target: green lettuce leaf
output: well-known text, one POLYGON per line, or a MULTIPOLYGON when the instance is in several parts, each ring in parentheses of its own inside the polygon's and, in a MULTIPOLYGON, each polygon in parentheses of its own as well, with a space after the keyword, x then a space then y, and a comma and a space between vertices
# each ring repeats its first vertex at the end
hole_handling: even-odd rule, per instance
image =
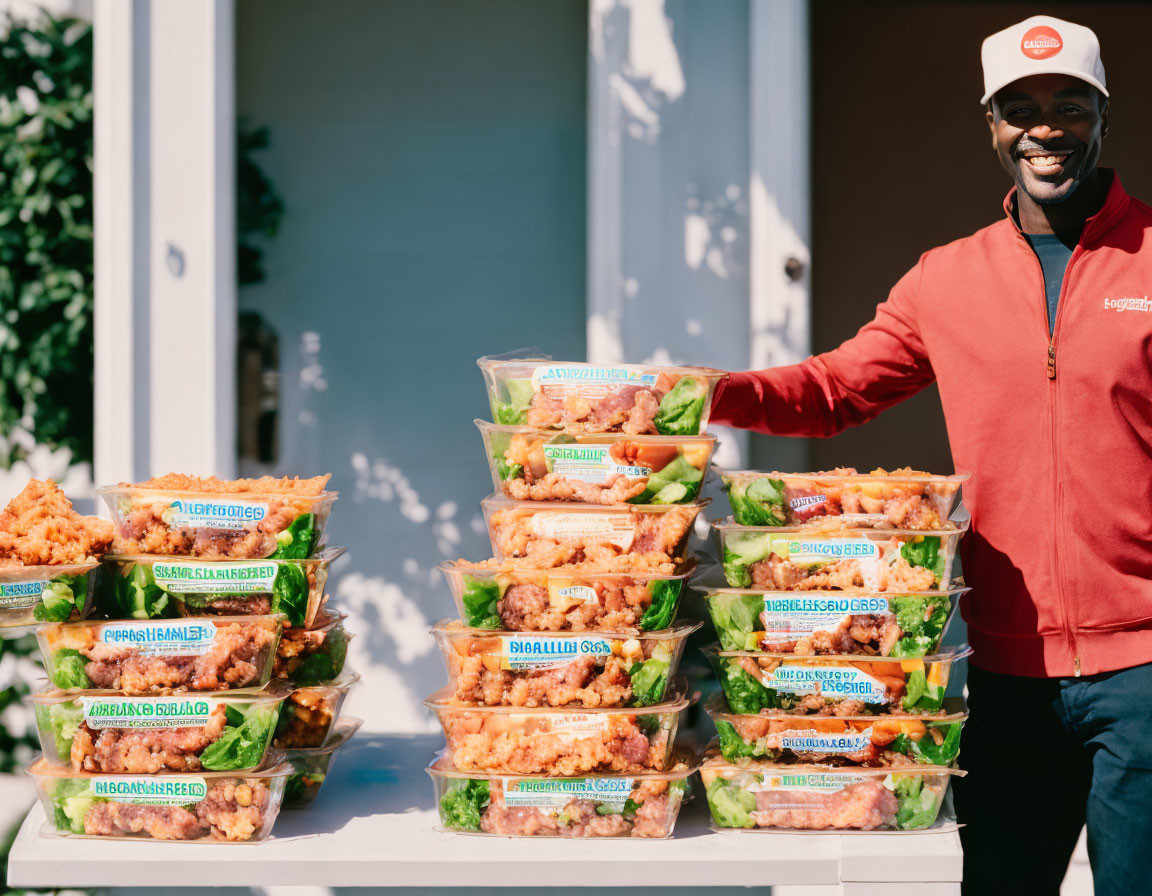
POLYGON ((229 706, 229 726, 221 737, 206 748, 200 757, 203 767, 212 771, 230 771, 257 767, 262 760, 278 719, 278 710, 260 705, 252 705, 238 726, 232 727, 235 707, 229 706))
POLYGON ((458 778, 450 781, 439 805, 439 810, 442 823, 447 828, 466 831, 479 831, 482 814, 491 801, 488 780, 458 778))
MULTIPOLYGON (((83 821, 88 810, 97 800, 89 793, 89 780, 82 778, 62 778, 51 782, 51 795, 53 807, 53 825, 57 831, 85 834, 83 821)), ((99 802, 107 802, 102 798, 99 802)))
POLYGON ((683 580, 662 580, 651 580, 648 587, 652 597, 652 601, 640 620, 640 628, 644 631, 658 631, 670 627, 675 617, 679 598, 681 593, 683 580))
POLYGON ((938 792, 924 786, 923 774, 907 774, 897 778, 895 788, 899 806, 896 816, 897 827, 901 830, 919 830, 932 826, 939 811, 938 792))
POLYGON ((900 554, 912 567, 921 567, 932 570, 939 584, 944 580, 945 557, 940 551, 941 540, 939 536, 923 536, 921 541, 910 541, 901 545, 900 554))
POLYGON ((300 563, 280 563, 272 587, 271 612, 285 614, 292 626, 302 626, 306 622, 309 602, 309 585, 306 571, 300 563))
POLYGON ((634 504, 675 504, 691 502, 698 493, 703 477, 703 472, 694 466, 682 455, 678 456, 663 468, 651 474, 644 492, 628 501, 634 504))
POLYGON ((669 661, 666 652, 663 657, 655 655, 645 661, 633 664, 629 669, 633 694, 631 706, 645 706, 659 703, 663 697, 669 676, 669 661))
POLYGON ((36 704, 34 713, 38 730, 42 741, 50 738, 55 747, 58 758, 67 763, 71 753, 72 742, 79 727, 83 720, 83 708, 77 703, 63 702, 51 704, 36 704))
POLYGON ((684 375, 662 399, 658 411, 653 420, 657 432, 664 435, 695 435, 699 433, 707 390, 705 381, 684 375))
POLYGON ((730 762, 743 758, 764 758, 773 759, 777 758, 777 752, 760 748, 754 743, 747 743, 739 734, 731 723, 723 719, 715 720, 720 750, 723 757, 730 762))
POLYGON ((629 797, 624 803, 619 805, 612 803, 603 802, 597 804, 595 810, 597 814, 602 816, 619 814, 629 821, 633 820, 642 803, 636 801, 629 797))
POLYGON ((502 596, 504 589, 496 579, 482 579, 465 575, 463 582, 462 602, 464 610, 464 623, 473 628, 499 630, 504 628, 498 609, 498 603, 502 596))
POLYGON ((706 602, 722 648, 726 650, 752 650, 757 649, 756 639, 754 633, 759 629, 760 615, 764 607, 762 594, 718 594, 710 597, 706 602))
POLYGON ((744 487, 728 488, 728 498, 733 510, 733 516, 739 524, 751 526, 772 526, 777 527, 786 525, 786 506, 784 498, 784 484, 782 480, 764 477, 752 480, 744 487))
POLYGON ((60 575, 45 586, 41 594, 40 601, 34 608, 33 616, 37 621, 50 622, 60 622, 67 621, 75 611, 81 608, 87 596, 88 582, 88 572, 77 575, 60 575))
POLYGON ((734 714, 758 714, 762 709, 778 707, 779 703, 777 692, 767 687, 740 667, 738 663, 728 657, 718 657, 714 663, 729 706, 734 714))
POLYGON ((944 596, 933 596, 927 597, 907 595, 889 598, 890 608, 894 611, 897 623, 903 635, 893 648, 891 655, 897 657, 919 657, 927 655, 936 649, 943 634, 949 613, 949 599, 944 596))
POLYGON ((531 379, 510 379, 497 386, 497 390, 503 393, 499 398, 495 393, 491 396, 491 406, 494 422, 503 425, 522 425, 526 423, 527 413, 535 394, 531 379))
POLYGON ((706 787, 706 797, 712 817, 718 826, 733 828, 751 828, 756 826, 750 815, 756 808, 756 796, 744 790, 735 782, 723 777, 718 776, 706 787))
POLYGON ((315 515, 311 513, 304 513, 299 516, 284 530, 277 535, 278 546, 269 559, 307 559, 312 555, 318 535, 315 515))
POLYGON ((76 649, 64 648, 54 652, 51 656, 51 680, 54 686, 61 689, 91 689, 93 684, 87 675, 85 670, 88 660, 76 649))
POLYGON ((944 737, 941 744, 937 745, 932 737, 928 735, 921 737, 919 741, 910 741, 910 748, 909 753, 919 761, 927 764, 943 766, 950 766, 957 758, 959 752, 962 724, 958 722, 950 723, 929 723, 927 727, 938 729, 944 732, 944 737))
POLYGON ((935 712, 940 708, 944 695, 944 688, 939 685, 928 685, 925 669, 920 668, 906 674, 906 690, 902 703, 903 709, 907 712, 935 712))

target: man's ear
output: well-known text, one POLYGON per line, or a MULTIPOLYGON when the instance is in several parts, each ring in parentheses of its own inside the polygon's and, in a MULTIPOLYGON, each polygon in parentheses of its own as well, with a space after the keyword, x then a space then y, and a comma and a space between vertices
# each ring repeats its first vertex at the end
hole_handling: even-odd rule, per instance
POLYGON ((986 120, 990 129, 991 141, 991 147, 995 153, 998 149, 996 137, 995 117, 993 112, 991 103, 989 103, 986 110, 986 120))

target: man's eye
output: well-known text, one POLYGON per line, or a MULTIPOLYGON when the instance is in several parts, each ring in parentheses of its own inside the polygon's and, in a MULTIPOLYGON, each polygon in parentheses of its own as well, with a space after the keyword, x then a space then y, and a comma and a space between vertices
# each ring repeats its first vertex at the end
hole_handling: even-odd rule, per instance
POLYGON ((1028 107, 1018 107, 1009 110, 1007 113, 1008 117, 1018 118, 1032 114, 1033 110, 1028 107))
POLYGON ((1084 110, 1080 107, 1072 105, 1067 105, 1060 108, 1061 114, 1072 115, 1082 113, 1084 110))

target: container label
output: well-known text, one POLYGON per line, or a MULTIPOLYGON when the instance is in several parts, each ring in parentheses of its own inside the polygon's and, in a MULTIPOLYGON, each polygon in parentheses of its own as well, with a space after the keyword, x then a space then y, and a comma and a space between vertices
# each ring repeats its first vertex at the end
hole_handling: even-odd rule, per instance
POLYGON ((567 607, 578 603, 595 604, 599 603, 598 595, 594 588, 584 585, 572 585, 554 589, 554 599, 552 603, 567 607))
POLYGON ((561 477, 594 484, 602 484, 612 477, 619 475, 629 478, 648 478, 651 474, 651 468, 617 463, 610 453, 612 446, 606 445, 545 445, 542 449, 551 471, 561 477))
POLYGON ((610 543, 625 551, 630 549, 635 537, 635 524, 632 514, 618 514, 558 512, 554 513, 535 513, 532 518, 532 531, 536 536, 560 541, 573 540, 592 540, 610 543))
POLYGON ((822 494, 799 496, 789 499, 787 503, 790 508, 795 511, 800 511, 827 503, 827 496, 822 494))
POLYGON ((855 666, 843 666, 782 664, 773 670, 764 672, 760 678, 766 687, 785 693, 803 695, 818 693, 823 696, 844 699, 857 699, 867 703, 888 703, 888 694, 886 688, 874 678, 855 666))
POLYGON ((152 567, 152 573, 156 583, 160 588, 172 594, 191 593, 222 594, 251 593, 270 593, 278 571, 278 564, 262 561, 212 562, 172 561, 168 562, 155 562, 152 567))
POLYGON ((206 798, 208 790, 207 782, 203 777, 180 775, 166 776, 102 776, 89 779, 89 791, 93 797, 124 804, 172 807, 197 803, 206 798))
POLYGON ((176 499, 171 501, 162 518, 167 525, 173 528, 207 528, 237 530, 245 530, 253 528, 268 515, 269 507, 267 503, 236 500, 202 499, 176 499))
MULTIPOLYGON (((749 788, 754 791, 787 791, 807 793, 828 794, 835 793, 845 788, 868 780, 870 776, 846 773, 813 772, 766 776, 762 782, 749 788)), ((784 808, 784 804, 774 804, 773 809, 784 808)))
POLYGON ((625 365, 617 366, 603 366, 588 364, 566 364, 562 365, 549 365, 538 367, 533 372, 532 381, 534 388, 551 396, 578 396, 590 401, 603 399, 613 392, 623 387, 634 387, 650 389, 655 385, 657 375, 640 368, 625 365))
POLYGON ((613 653, 613 641, 604 638, 590 635, 562 637, 535 634, 501 635, 501 669, 527 671, 557 668, 584 657, 605 658, 613 653))
POLYGON ((604 777, 600 778, 566 779, 547 779, 503 780, 503 794, 506 805, 510 807, 527 807, 559 810, 574 800, 589 800, 609 804, 613 809, 622 810, 634 787, 634 778, 604 777))
POLYGON ((36 581, 14 582, 0 584, 0 608, 11 609, 20 609, 32 607, 39 603, 43 590, 51 583, 45 579, 36 581))
POLYGON ((855 596, 803 597, 765 597, 761 620, 768 640, 783 640, 810 635, 815 632, 833 632, 849 617, 856 615, 891 615, 887 599, 883 597, 854 595, 855 596))
POLYGON ((866 538, 817 538, 804 540, 790 540, 787 547, 788 558, 791 562, 801 565, 809 565, 829 562, 842 559, 876 559, 880 556, 879 545, 875 542, 866 538))
POLYGON ((138 654, 145 657, 164 656, 204 655, 215 642, 217 627, 210 622, 189 619, 178 621, 128 622, 109 623, 100 627, 98 636, 100 642, 109 645, 135 648, 138 654))
POLYGON ((509 724, 513 729, 521 727, 534 732, 535 737, 559 737, 566 741, 604 734, 610 730, 613 716, 608 713, 573 712, 569 713, 560 712, 544 714, 514 713, 508 715, 509 724), (541 731, 538 727, 539 721, 546 721, 548 727, 541 731))
POLYGON ((168 698, 82 697, 83 721, 92 729, 110 728, 147 729, 205 726, 221 701, 208 698, 172 697, 168 698))
POLYGON ((872 727, 859 731, 852 731, 837 733, 822 732, 814 729, 802 730, 796 729, 780 734, 778 749, 787 750, 794 752, 814 752, 836 754, 849 754, 868 749, 871 745, 872 727))

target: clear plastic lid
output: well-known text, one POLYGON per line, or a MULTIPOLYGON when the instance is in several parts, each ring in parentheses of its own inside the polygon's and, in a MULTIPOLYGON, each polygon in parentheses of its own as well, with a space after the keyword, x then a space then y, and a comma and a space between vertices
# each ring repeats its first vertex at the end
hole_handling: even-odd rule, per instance
POLYGON ((449 686, 440 689, 424 701, 425 706, 438 714, 459 711, 521 716, 526 715, 551 715, 554 719, 589 714, 597 715, 638 716, 677 713, 688 707, 690 701, 686 694, 686 680, 680 675, 669 684, 664 702, 641 707, 527 707, 500 705, 478 705, 460 702, 455 699, 455 687, 449 686))
POLYGON ((591 778, 602 778, 625 779, 635 781, 669 781, 686 779, 696 772, 701 762, 697 752, 681 744, 676 746, 667 770, 617 773, 591 773, 572 776, 521 775, 477 769, 463 770, 456 768, 447 751, 440 752, 426 770, 431 777, 456 778, 494 781, 545 781, 552 785, 566 781, 581 781, 591 778))
POLYGON ((0 567, 0 583, 18 583, 49 580, 62 576, 74 576, 86 574, 102 566, 100 560, 94 560, 81 563, 53 565, 7 566, 0 567))
POLYGON ((339 693, 346 696, 353 684, 359 681, 361 676, 356 671, 346 670, 332 682, 294 686, 286 682, 274 682, 268 686, 270 690, 287 689, 290 697, 303 692, 320 692, 339 693))
POLYGON ((920 538, 928 536, 947 538, 957 538, 969 529, 970 521, 965 519, 953 524, 949 528, 930 530, 917 530, 858 528, 836 522, 836 517, 828 517, 829 524, 816 528, 810 524, 801 526, 748 526, 737 523, 731 516, 722 520, 711 520, 710 525, 724 536, 765 533, 773 535, 796 534, 810 540, 825 538, 864 538, 881 541, 897 538, 920 538))
POLYGON ((946 597, 952 600, 972 590, 970 587, 957 587, 945 590, 908 592, 877 592, 864 590, 856 591, 825 591, 805 592, 725 587, 698 585, 698 589, 705 600, 718 596, 731 595, 753 595, 768 598, 794 599, 805 596, 825 599, 838 597, 891 599, 904 597, 923 598, 946 597))
POLYGON ((728 378, 729 373, 713 368, 689 366, 667 366, 647 364, 618 364, 606 365, 587 362, 558 362, 537 349, 527 349, 496 356, 483 356, 477 359, 477 367, 486 372, 497 373, 524 378, 531 378, 538 367, 560 366, 574 370, 597 370, 607 368, 615 370, 653 375, 664 373, 683 376, 687 375, 711 379, 717 381, 728 378))
POLYGON ((474 423, 487 438, 494 434, 499 433, 511 435, 534 436, 553 442, 563 439, 575 444, 610 445, 622 442, 634 442, 647 446, 665 446, 671 448, 689 445, 696 445, 708 450, 714 448, 718 440, 716 436, 706 433, 695 435, 640 435, 616 432, 602 433, 584 432, 568 433, 554 429, 545 429, 522 425, 506 425, 494 423, 480 419, 474 419, 474 423))
POLYGON ((543 637, 550 639, 575 639, 579 640, 596 637, 612 641, 680 641, 702 627, 703 622, 682 620, 670 628, 651 632, 645 631, 630 633, 595 631, 508 632, 488 629, 470 628, 456 620, 442 619, 435 624, 431 630, 435 636, 454 640, 458 638, 471 638, 491 640, 494 644, 505 638, 524 638, 533 639, 543 637))
POLYGON ((707 747, 704 759, 700 767, 701 771, 723 772, 728 771, 739 773, 749 772, 762 774, 770 777, 774 775, 806 775, 836 777, 853 777, 858 776, 883 780, 890 776, 919 775, 929 776, 940 775, 963 777, 968 773, 956 767, 925 765, 911 765, 896 767, 850 767, 831 765, 774 762, 763 760, 741 760, 738 764, 723 759, 716 741, 712 741, 707 747))
POLYGON ((919 471, 891 471, 847 474, 834 472, 786 473, 770 471, 738 470, 721 472, 722 477, 735 483, 747 482, 755 479, 768 478, 789 482, 799 480, 809 481, 817 483, 850 484, 887 483, 919 485, 925 487, 932 485, 959 485, 971 478, 971 473, 945 475, 931 474, 919 471))
MULTIPOLYGON (((192 772, 161 771, 147 775, 151 778, 169 778, 194 777, 199 779, 212 780, 248 778, 285 778, 293 773, 292 767, 284 762, 269 763, 267 768, 215 771, 202 769, 192 772)), ((128 780, 138 780, 142 775, 79 771, 49 763, 43 756, 37 755, 25 768, 26 772, 35 778, 48 779, 90 779, 115 780, 121 778, 128 780)))
POLYGON ((481 505, 487 520, 496 512, 503 510, 518 510, 532 514, 565 514, 580 513, 622 516, 645 514, 661 514, 691 510, 693 517, 712 502, 709 498, 687 504, 605 505, 578 503, 547 504, 542 502, 512 500, 502 495, 494 494, 482 500, 481 505))
POLYGON ((33 702, 40 706, 49 706, 98 698, 102 699, 109 698, 136 703, 163 701, 170 704, 179 701, 199 701, 210 700, 220 703, 254 704, 279 705, 285 698, 286 694, 273 683, 261 692, 214 691, 173 694, 137 694, 111 690, 66 691, 54 688, 40 691, 31 695, 33 702))
POLYGON ((846 655, 842 654, 808 655, 763 651, 736 651, 722 650, 719 645, 714 643, 700 649, 707 655, 726 657, 747 657, 757 660, 766 660, 777 659, 782 663, 793 665, 799 664, 810 665, 830 665, 888 663, 900 664, 902 670, 908 672, 923 668, 925 664, 940 663, 952 663, 969 656, 974 652, 970 646, 964 645, 947 649, 937 654, 913 658, 872 655, 846 655))
POLYGON ((964 699, 960 697, 945 698, 940 711, 933 713, 893 712, 882 715, 871 714, 822 716, 812 715, 789 716, 777 713, 765 714, 746 714, 736 713, 731 710, 723 693, 718 692, 710 696, 703 706, 705 711, 712 719, 768 719, 775 722, 808 727, 856 722, 878 727, 894 723, 898 724, 907 722, 938 723, 966 721, 969 715, 964 699))
POLYGON ((171 489, 139 486, 130 484, 119 484, 99 487, 95 490, 96 494, 108 500, 122 497, 148 499, 203 499, 207 498, 221 501, 252 502, 275 500, 286 502, 305 502, 317 507, 322 506, 329 506, 338 498, 338 492, 325 490, 315 494, 287 491, 206 491, 171 489))
POLYGON ((528 565, 522 560, 506 559, 497 565, 478 565, 462 560, 440 563, 438 567, 452 583, 461 576, 468 576, 481 579, 496 579, 503 578, 522 583, 538 583, 545 586, 550 582, 563 581, 619 581, 642 582, 689 579, 697 570, 697 560, 693 557, 679 562, 675 571, 666 573, 641 570, 634 572, 600 570, 592 563, 572 564, 548 568, 541 568, 528 565))
POLYGON ((363 724, 363 719, 350 716, 342 716, 333 724, 323 745, 315 748, 291 748, 280 751, 290 761, 299 758, 319 756, 330 754, 346 744, 359 730, 363 724))
POLYGON ((124 554, 110 553, 104 558, 108 563, 123 564, 131 563, 151 567, 157 563, 168 565, 175 564, 184 567, 200 565, 218 567, 230 564, 242 565, 261 564, 286 564, 321 567, 329 565, 348 550, 343 546, 326 546, 310 557, 299 559, 271 558, 215 558, 179 555, 141 554, 134 553, 124 554))

